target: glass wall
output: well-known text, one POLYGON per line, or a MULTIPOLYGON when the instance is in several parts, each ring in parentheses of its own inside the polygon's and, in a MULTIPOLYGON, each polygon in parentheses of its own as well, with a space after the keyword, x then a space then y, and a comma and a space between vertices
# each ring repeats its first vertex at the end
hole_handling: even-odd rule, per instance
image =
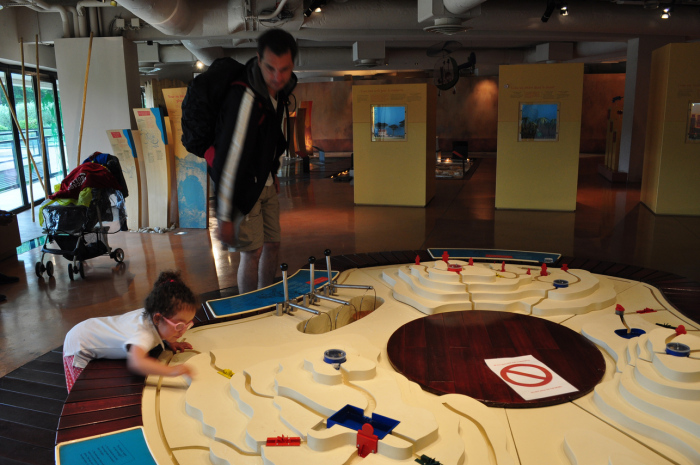
POLYGON ((61 182, 66 174, 65 151, 56 76, 50 73, 42 73, 39 80, 33 70, 27 70, 23 80, 21 72, 18 68, 0 64, 0 76, 7 92, 7 99, 4 93, 0 94, 0 210, 19 211, 29 207, 32 199, 36 205, 44 200, 45 192, 39 179, 49 178, 46 187, 49 193, 54 191, 53 186, 61 182), (43 145, 39 117, 38 119, 40 105, 43 127, 43 145), (11 110, 15 111, 19 126, 15 125, 12 117, 11 110), (28 151, 25 141, 30 145, 28 151))
MULTIPOLYGON (((16 156, 15 129, 13 123, 9 104, 4 91, 0 96, 0 209, 5 210, 13 210, 25 206, 25 200, 22 194, 24 190, 19 188, 24 182, 16 156)), ((0 78, 4 86, 4 90, 9 94, 11 90, 7 84, 7 75, 4 71, 0 71, 0 78)))
POLYGON ((40 141, 37 114, 36 100, 32 84, 34 78, 25 75, 23 85, 22 75, 18 73, 11 73, 11 77, 15 104, 15 112, 22 134, 20 138, 23 142, 20 146, 22 160, 21 161, 24 171, 25 185, 29 192, 30 201, 36 202, 44 198, 44 191, 39 180, 39 173, 44 177, 43 163, 39 145, 40 141), (28 152, 25 143, 30 144, 28 152), (32 182, 30 187, 30 172, 32 182))
POLYGON ((56 101, 53 82, 49 81, 47 77, 43 76, 40 83, 40 100, 43 128, 44 144, 46 148, 48 165, 49 165, 50 189, 52 192, 56 190, 54 186, 62 181, 66 174, 65 167, 63 162, 64 158, 65 149, 61 141, 63 139, 58 122, 59 120, 57 111, 60 107, 56 101))

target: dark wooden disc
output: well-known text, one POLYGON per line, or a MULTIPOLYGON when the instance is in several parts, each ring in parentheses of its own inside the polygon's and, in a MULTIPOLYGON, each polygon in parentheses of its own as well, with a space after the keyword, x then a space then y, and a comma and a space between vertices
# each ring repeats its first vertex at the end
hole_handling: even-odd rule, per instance
POLYGON ((471 310, 435 314, 409 322, 394 332, 388 342, 388 354, 390 362, 395 369, 430 392, 440 395, 450 393, 464 394, 493 407, 518 408, 540 407, 568 402, 589 393, 603 377, 606 367, 603 355, 595 345, 573 330, 541 318, 504 312, 471 310), (524 400, 485 365, 485 359, 532 355, 579 390, 575 392, 529 401, 524 400))

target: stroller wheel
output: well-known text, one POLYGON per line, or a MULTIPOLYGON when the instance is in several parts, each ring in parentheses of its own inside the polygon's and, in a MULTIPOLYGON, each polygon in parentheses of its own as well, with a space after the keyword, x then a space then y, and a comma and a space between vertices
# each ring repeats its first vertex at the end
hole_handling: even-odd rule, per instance
POLYGON ((72 280, 74 279, 73 268, 72 263, 69 263, 68 266, 68 272, 70 280, 72 280))
POLYGON ((82 279, 85 279, 84 263, 81 261, 80 260, 78 267, 78 271, 82 279))
POLYGON ((118 248, 111 254, 114 255, 110 258, 112 258, 118 263, 122 263, 124 259, 124 253, 123 249, 119 248, 118 248))
POLYGON ((49 261, 48 260, 45 266, 46 272, 49 277, 52 277, 54 272, 54 269, 53 262, 49 261))
POLYGON ((37 276, 38 277, 42 277, 42 275, 45 270, 45 269, 44 265, 40 262, 36 262, 35 268, 35 272, 37 276))

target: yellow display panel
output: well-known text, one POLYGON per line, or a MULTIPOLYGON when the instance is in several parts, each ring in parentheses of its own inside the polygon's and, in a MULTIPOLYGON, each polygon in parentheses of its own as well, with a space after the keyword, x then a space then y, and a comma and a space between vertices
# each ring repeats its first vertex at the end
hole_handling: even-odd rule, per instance
POLYGON ((580 138, 583 83, 583 64, 538 64, 534 65, 512 65, 500 67, 498 115, 496 198, 496 207, 501 209, 554 210, 575 211, 580 138))

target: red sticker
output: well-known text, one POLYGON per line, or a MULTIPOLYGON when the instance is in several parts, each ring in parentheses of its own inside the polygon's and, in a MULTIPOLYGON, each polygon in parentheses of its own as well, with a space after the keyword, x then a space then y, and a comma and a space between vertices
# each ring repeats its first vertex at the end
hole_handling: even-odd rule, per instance
POLYGON ((529 364, 512 364, 514 365, 509 365, 503 368, 500 373, 501 377, 508 382, 519 386, 532 387, 537 387, 545 385, 552 381, 553 377, 552 373, 545 368, 537 365, 529 364), (514 369, 519 367, 529 367, 541 371, 541 374, 537 373, 536 374, 515 370, 514 369), (533 379, 533 382, 528 382, 516 381, 510 377, 514 375, 533 379))

